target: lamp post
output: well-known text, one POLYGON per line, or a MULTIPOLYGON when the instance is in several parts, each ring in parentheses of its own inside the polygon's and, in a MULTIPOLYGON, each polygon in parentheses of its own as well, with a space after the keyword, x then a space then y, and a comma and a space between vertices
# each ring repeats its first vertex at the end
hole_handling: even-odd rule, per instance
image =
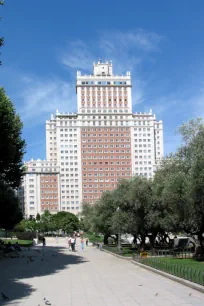
MULTIPOLYGON (((120 225, 120 221, 119 219, 119 223, 118 236, 118 253, 121 253, 121 240, 120 225)), ((120 218, 119 212, 120 214, 120 207, 119 208, 118 206, 117 211, 120 218)))

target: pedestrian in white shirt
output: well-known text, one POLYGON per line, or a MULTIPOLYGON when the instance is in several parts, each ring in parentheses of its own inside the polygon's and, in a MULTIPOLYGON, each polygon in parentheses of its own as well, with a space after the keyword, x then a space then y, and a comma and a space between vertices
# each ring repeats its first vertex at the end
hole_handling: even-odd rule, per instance
POLYGON ((72 236, 71 239, 71 246, 72 252, 75 252, 75 237, 72 236))

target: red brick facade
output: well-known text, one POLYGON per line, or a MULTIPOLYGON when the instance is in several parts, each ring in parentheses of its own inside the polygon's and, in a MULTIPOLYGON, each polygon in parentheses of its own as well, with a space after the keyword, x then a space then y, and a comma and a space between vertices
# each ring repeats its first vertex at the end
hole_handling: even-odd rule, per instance
POLYGON ((60 195, 58 193, 58 178, 57 174, 41 174, 40 177, 40 200, 41 210, 45 210, 47 209, 50 211, 57 211, 59 206, 58 203, 60 199, 60 195))
POLYGON ((93 203, 100 198, 103 192, 109 190, 116 188, 119 179, 130 179, 132 173, 131 160, 131 141, 130 128, 126 127, 94 127, 90 128, 82 128, 81 137, 82 165, 82 198, 83 202, 93 203))

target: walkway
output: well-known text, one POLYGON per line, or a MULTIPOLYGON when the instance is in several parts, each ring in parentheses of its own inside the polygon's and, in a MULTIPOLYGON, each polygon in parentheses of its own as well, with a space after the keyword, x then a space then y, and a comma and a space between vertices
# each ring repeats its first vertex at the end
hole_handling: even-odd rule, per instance
POLYGON ((204 294, 198 292, 175 282, 136 266, 125 260, 120 259, 91 247, 86 248, 83 253, 78 252, 74 253, 69 252, 67 248, 67 243, 65 239, 60 239, 58 245, 54 239, 49 240, 43 254, 43 247, 39 247, 35 250, 22 252, 23 258, 4 259, 0 259, 0 291, 6 294, 11 299, 8 301, 2 301, 0 296, 0 305, 31 306, 40 306, 45 305, 43 299, 44 297, 50 301, 53 306, 130 306, 134 306, 138 305, 145 306, 176 306, 180 305, 185 306, 204 306, 204 294))

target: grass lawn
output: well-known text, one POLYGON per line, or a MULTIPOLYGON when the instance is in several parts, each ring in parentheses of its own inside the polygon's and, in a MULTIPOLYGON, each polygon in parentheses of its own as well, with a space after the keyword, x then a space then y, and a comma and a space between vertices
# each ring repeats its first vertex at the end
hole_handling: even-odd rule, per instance
MULTIPOLYGON (((195 260, 190 258, 188 259, 183 258, 183 259, 168 257, 153 257, 149 256, 151 257, 142 258, 138 258, 140 263, 150 266, 154 268, 165 272, 191 281, 199 284, 204 285, 204 262, 199 262, 195 260)), ((131 257, 136 253, 138 253, 138 251, 129 247, 126 246, 122 247, 122 254, 119 254, 125 257, 131 257)), ((113 253, 118 254, 118 249, 116 245, 104 245, 103 247, 104 249, 113 253)))
MULTIPOLYGON (((132 257, 134 253, 135 255, 136 251, 137 250, 135 250, 130 247, 125 247, 127 246, 123 247, 122 248, 122 253, 119 255, 126 257, 132 257)), ((118 252, 118 247, 115 245, 105 245, 102 247, 106 250, 116 254, 120 254, 118 252)))
POLYGON ((2 239, 6 245, 7 244, 8 244, 9 241, 11 244, 15 244, 17 241, 19 245, 22 246, 30 246, 34 243, 33 242, 32 240, 25 240, 11 239, 2 239))
POLYGON ((103 242, 104 238, 103 235, 101 236, 96 235, 92 233, 85 233, 84 237, 89 239, 89 242, 95 243, 99 242, 97 243, 103 242))
POLYGON ((204 285, 204 263, 202 262, 198 262, 193 259, 180 259, 176 258, 160 257, 148 257, 146 258, 142 258, 138 261, 141 263, 150 266, 154 268, 165 272, 176 276, 199 284, 204 285))
POLYGON ((204 272, 204 262, 200 262, 193 259, 181 259, 173 258, 163 257, 165 258, 160 258, 158 259, 166 264, 179 265, 184 267, 193 269, 197 270, 202 271, 204 272))

